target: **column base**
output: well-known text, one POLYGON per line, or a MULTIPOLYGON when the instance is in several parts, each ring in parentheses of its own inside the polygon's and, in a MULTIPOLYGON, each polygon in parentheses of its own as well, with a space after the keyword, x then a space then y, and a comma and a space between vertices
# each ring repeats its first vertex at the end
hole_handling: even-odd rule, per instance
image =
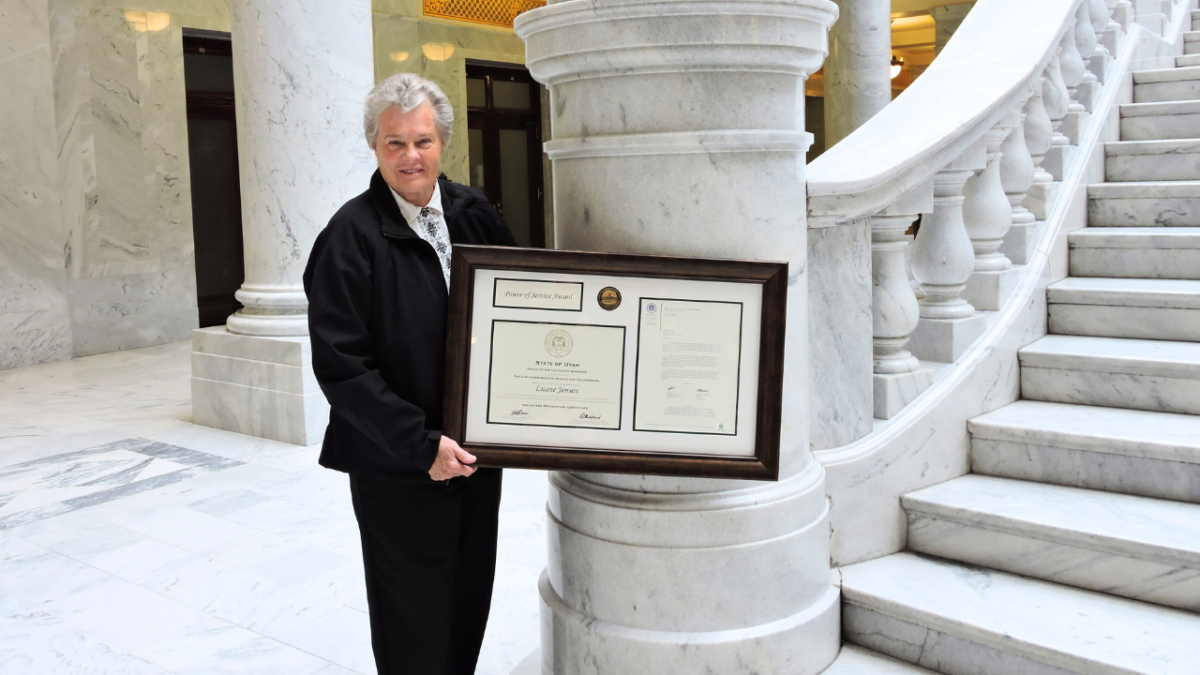
POLYGON ((999 250, 1003 254, 1016 265, 1023 265, 1028 264, 1036 247, 1038 234, 1040 229, 1041 221, 1026 223, 1015 223, 1006 235, 999 250))
POLYGON ((906 348, 920 360, 944 363, 953 363, 986 331, 986 318, 977 312, 974 316, 958 319, 931 319, 921 318, 906 348))
POLYGON ((873 374, 874 394, 874 417, 881 419, 889 419, 894 416, 905 406, 913 400, 933 383, 933 372, 929 369, 921 369, 913 372, 894 374, 873 374))
MULTIPOLYGON (((1049 183, 1034 183, 1027 192, 1026 197, 1021 204, 1033 214, 1037 221, 1044 221, 1048 216, 1048 210, 1056 199, 1062 183, 1056 182, 1049 183)), ((1017 261, 1010 256, 1010 260, 1017 261)))
POLYGON ((317 384, 312 369, 309 337, 267 337, 238 335, 221 326, 195 330, 192 334, 192 398, 194 423, 264 438, 300 445, 311 445, 321 441, 329 416, 329 406, 317 384))
POLYGON ((780 675, 815 675, 822 672, 835 658, 840 648, 840 590, 831 586, 817 602, 798 614, 764 625, 713 632, 673 632, 633 628, 609 623, 583 614, 567 606, 552 587, 547 572, 543 571, 538 583, 541 611, 541 675, 574 675, 654 673, 769 673, 780 675))
POLYGON ((995 311, 1001 308, 1013 291, 1018 281, 1020 274, 1019 270, 1009 268, 1001 271, 977 271, 972 274, 962 295, 966 300, 978 310, 988 310, 995 311))
MULTIPOLYGON (((1041 166, 1054 178, 1054 182, 1059 183, 1063 180, 1065 169, 1076 149, 1073 145, 1053 145, 1047 152, 1041 166)), ((1035 217, 1041 220, 1045 217, 1034 211, 1035 217)), ((1034 210, 1027 205, 1030 211, 1034 210)), ((1064 123, 1064 133, 1066 133, 1065 125, 1064 123)), ((1034 184, 1035 187, 1040 184, 1034 184)))

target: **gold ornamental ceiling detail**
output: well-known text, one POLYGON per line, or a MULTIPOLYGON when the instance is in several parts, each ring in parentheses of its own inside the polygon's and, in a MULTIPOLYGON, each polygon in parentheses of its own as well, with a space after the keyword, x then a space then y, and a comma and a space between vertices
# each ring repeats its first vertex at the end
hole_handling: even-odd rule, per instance
POLYGON ((424 0, 424 15, 511 28, 516 16, 526 11, 544 6, 546 0, 424 0))

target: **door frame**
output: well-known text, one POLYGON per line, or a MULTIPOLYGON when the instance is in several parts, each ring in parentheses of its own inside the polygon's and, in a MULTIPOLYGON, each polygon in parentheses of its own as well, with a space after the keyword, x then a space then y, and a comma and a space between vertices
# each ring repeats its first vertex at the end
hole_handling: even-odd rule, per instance
POLYGON ((523 64, 502 63, 467 59, 465 65, 465 77, 485 80, 485 107, 467 107, 468 129, 482 129, 484 144, 484 193, 503 215, 502 190, 500 171, 499 131, 532 129, 533 133, 528 135, 527 155, 529 196, 530 246, 543 249, 546 245, 546 223, 544 203, 544 185, 542 135, 542 87, 529 73, 523 64), (493 107, 493 81, 498 80, 530 83, 530 106, 528 110, 500 109, 493 107))

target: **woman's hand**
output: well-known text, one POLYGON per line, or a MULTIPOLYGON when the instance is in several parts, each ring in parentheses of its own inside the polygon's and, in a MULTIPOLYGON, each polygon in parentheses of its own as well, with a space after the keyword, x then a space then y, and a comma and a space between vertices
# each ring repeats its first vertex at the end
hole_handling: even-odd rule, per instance
POLYGON ((475 472, 476 468, 470 465, 476 461, 476 457, 461 448, 457 442, 442 435, 437 456, 429 471, 430 477, 436 481, 443 481, 458 476, 470 476, 475 472))

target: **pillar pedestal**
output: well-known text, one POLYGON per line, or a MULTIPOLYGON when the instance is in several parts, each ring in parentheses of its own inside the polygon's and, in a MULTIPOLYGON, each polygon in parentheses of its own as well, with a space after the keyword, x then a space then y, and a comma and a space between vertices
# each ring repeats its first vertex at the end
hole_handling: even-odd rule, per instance
POLYGON ((348 0, 331 12, 324 0, 295 0, 284 4, 260 0, 232 0, 231 7, 232 35, 246 282, 235 295, 244 306, 222 327, 193 331, 193 407, 195 423, 306 446, 320 441, 330 411, 313 377, 302 276, 315 237, 343 203, 366 188, 375 164, 362 133, 362 102, 374 82, 370 1, 348 0))
POLYGON ((320 442, 329 418, 329 407, 313 375, 308 337, 269 337, 237 335, 220 326, 193 331, 192 375, 193 423, 299 445, 311 445, 320 442))
POLYGON ((549 88, 553 139, 545 145, 552 163, 557 246, 563 249, 788 261, 789 271, 779 482, 769 482, 556 472, 550 476, 547 568, 541 580, 541 673, 549 675, 703 672, 817 675, 833 661, 840 644, 838 591, 829 584, 829 533, 823 469, 809 452, 807 235, 804 158, 812 137, 804 131, 803 80, 821 66, 837 6, 825 0, 802 0, 769 6, 746 0, 707 3, 702 12, 689 0, 650 5, 632 0, 568 0, 523 13, 514 28, 525 41, 530 74, 549 88))

